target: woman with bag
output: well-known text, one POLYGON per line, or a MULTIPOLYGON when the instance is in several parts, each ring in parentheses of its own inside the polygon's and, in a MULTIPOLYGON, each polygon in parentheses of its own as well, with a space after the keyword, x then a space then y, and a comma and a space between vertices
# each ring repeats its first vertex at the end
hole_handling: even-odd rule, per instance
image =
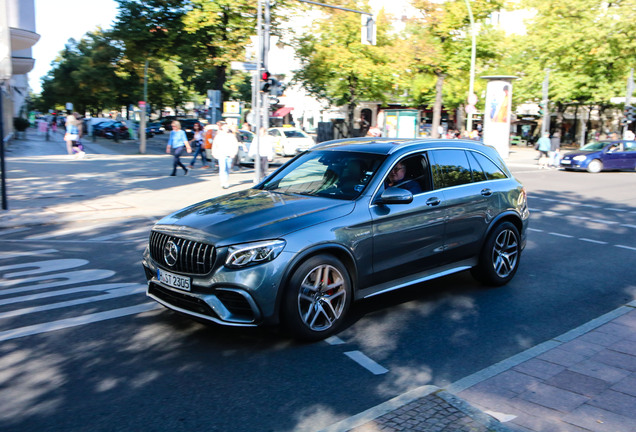
POLYGON ((185 149, 190 154, 192 151, 185 132, 181 129, 181 125, 179 121, 173 121, 171 125, 173 129, 170 134, 169 140, 166 149, 166 153, 173 154, 173 170, 170 176, 175 176, 178 165, 184 170, 184 175, 187 175, 188 170, 179 159, 185 149))
POLYGON ((190 169, 194 168, 194 165, 198 156, 201 155, 202 162, 203 164, 202 168, 209 168, 204 146, 204 132, 200 123, 197 122, 193 125, 194 133, 193 139, 190 142, 191 145, 194 144, 196 150, 193 157, 192 161, 190 163, 190 169))

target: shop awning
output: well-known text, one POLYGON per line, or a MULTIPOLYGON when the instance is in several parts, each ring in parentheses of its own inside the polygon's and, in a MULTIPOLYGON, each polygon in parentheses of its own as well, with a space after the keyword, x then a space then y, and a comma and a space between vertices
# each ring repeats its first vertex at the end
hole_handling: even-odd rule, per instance
POLYGON ((272 116, 273 117, 281 118, 284 117, 290 113, 293 109, 293 107, 282 107, 275 111, 272 116))

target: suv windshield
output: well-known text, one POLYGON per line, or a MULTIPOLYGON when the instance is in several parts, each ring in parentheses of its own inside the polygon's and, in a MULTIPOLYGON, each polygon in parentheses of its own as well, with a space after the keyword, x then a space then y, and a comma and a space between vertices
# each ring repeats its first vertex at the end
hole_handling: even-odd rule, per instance
POLYGON ((262 189, 281 193, 328 197, 350 200, 357 198, 369 182, 386 156, 366 153, 329 151, 316 151, 302 154, 262 185, 262 189))

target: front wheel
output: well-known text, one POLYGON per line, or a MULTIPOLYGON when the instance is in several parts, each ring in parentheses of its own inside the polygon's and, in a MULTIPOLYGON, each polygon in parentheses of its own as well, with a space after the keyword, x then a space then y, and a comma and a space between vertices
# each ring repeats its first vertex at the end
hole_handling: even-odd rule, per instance
POLYGON ((603 165, 601 161, 597 159, 593 159, 589 164, 587 168, 587 171, 591 173, 598 173, 603 169, 603 165))
POLYGON ((520 239, 519 233, 515 225, 509 222, 504 222, 496 227, 489 235, 485 243, 481 252, 478 265, 471 270, 472 273, 475 278, 485 284, 495 286, 500 286, 509 282, 514 276, 518 268, 521 250, 520 239))
POLYGON ((346 268, 337 258, 327 255, 319 255, 310 258, 299 266, 290 279, 285 292, 283 302, 283 318, 288 330, 297 338, 310 341, 321 340, 336 332, 342 324, 351 303, 352 292, 350 278, 346 268))

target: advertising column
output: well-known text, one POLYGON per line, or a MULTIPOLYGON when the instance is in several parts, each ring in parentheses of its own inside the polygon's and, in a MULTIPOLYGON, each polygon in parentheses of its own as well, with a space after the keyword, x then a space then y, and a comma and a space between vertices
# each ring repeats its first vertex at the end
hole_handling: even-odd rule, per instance
POLYGON ((501 157, 505 159, 509 157, 510 135, 510 125, 512 94, 512 80, 517 79, 515 76, 483 76, 482 79, 488 80, 484 113, 484 121, 483 140, 484 144, 492 146, 497 150, 501 157))

